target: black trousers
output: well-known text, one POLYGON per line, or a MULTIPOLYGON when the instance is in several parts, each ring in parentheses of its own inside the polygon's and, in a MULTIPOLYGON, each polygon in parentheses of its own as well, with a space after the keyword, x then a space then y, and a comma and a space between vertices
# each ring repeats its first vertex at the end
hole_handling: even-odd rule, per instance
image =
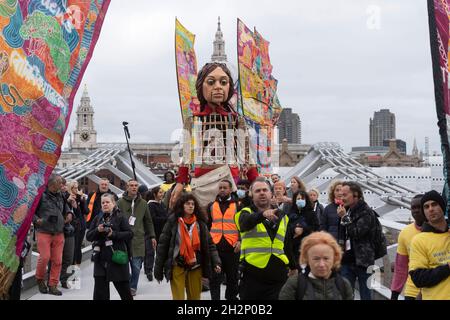
MULTIPOLYGON (((94 290, 93 300, 110 300, 110 290, 109 281, 106 280, 106 277, 94 277, 95 281, 94 290)), ((131 294, 129 281, 114 281, 113 283, 122 300, 134 300, 131 294)))
POLYGON ((150 237, 146 236, 145 237, 145 249, 144 266, 144 270, 146 275, 152 274, 153 272, 154 263, 155 257, 155 251, 153 248, 152 243, 150 237))
POLYGON ((212 276, 210 280, 210 291, 212 300, 220 300, 220 292, 221 284, 223 280, 224 273, 226 277, 226 287, 225 296, 226 300, 238 300, 237 296, 239 292, 238 285, 238 279, 239 259, 240 253, 235 253, 232 251, 218 251, 222 263, 221 267, 223 271, 219 274, 212 270, 212 276))
POLYGON ((240 300, 278 300, 279 293, 281 290, 287 279, 287 274, 288 270, 286 265, 278 258, 273 255, 272 254, 266 267, 262 269, 249 265, 244 262, 242 265, 242 273, 239 286, 240 300))
POLYGON ((20 300, 21 293, 22 277, 22 269, 23 269, 22 265, 19 265, 19 267, 17 271, 14 279, 9 290, 9 300, 20 300))
POLYGON ((76 229, 74 236, 75 240, 74 254, 73 259, 73 265, 77 265, 81 264, 82 260, 82 245, 86 231, 86 228, 82 228, 80 229, 76 229))
POLYGON ((73 268, 70 273, 67 272, 68 268, 72 265, 74 252, 75 239, 72 235, 71 237, 66 237, 65 239, 62 258, 62 264, 60 276, 60 281, 63 282, 67 282, 69 278, 74 272, 73 268))

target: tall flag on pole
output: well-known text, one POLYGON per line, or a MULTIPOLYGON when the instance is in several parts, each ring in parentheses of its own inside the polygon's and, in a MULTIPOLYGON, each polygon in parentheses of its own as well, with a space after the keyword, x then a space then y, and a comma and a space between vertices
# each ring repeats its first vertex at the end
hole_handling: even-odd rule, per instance
POLYGON ((183 121, 193 114, 191 112, 200 108, 200 104, 197 98, 195 85, 197 77, 197 66, 196 55, 194 49, 195 35, 190 32, 176 19, 175 38, 176 67, 178 88, 183 121))
POLYGON ((279 118, 282 108, 280 105, 276 92, 277 88, 277 81, 272 75, 272 67, 269 56, 269 42, 264 39, 256 30, 253 33, 242 21, 238 19, 237 28, 237 45, 240 95, 242 112, 249 126, 254 129, 255 137, 251 139, 250 146, 257 158, 257 162, 263 174, 271 172, 271 155, 273 139, 273 129, 279 118))
POLYGON ((441 141, 441 148, 443 156, 443 168, 445 180, 443 195, 447 202, 446 215, 448 216, 450 205, 450 196, 449 192, 450 178, 450 145, 449 141, 450 133, 450 116, 449 93, 449 67, 448 62, 450 33, 449 35, 450 0, 428 0, 428 8, 430 39, 431 51, 435 92, 436 109, 438 120, 438 124, 441 141))
POLYGON ((2 33, 0 40, 0 218, 0 297, 5 297, 19 265, 19 258, 24 240, 29 230, 34 212, 48 180, 59 158, 64 135, 68 126, 74 98, 84 73, 93 53, 110 0, 53 0, 49 1, 33 0, 6 0, 0 2, 0 26, 2 33))

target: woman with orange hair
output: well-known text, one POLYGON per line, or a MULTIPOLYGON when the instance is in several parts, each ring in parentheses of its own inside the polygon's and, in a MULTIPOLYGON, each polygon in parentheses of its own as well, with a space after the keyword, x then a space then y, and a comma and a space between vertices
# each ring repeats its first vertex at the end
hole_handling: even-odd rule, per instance
POLYGON ((348 280, 339 275, 337 271, 339 269, 342 257, 342 250, 332 235, 322 231, 320 232, 315 232, 303 239, 301 247, 300 264, 306 265, 305 272, 289 277, 282 289, 279 295, 279 300, 353 300, 353 290, 348 280))

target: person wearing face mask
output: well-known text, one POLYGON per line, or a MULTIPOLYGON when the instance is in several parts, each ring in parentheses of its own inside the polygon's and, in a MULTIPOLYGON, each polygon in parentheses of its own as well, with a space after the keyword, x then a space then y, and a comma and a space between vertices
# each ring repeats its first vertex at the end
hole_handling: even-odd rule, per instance
MULTIPOLYGON (((296 263, 298 264, 300 253, 301 240, 307 236, 311 233, 319 230, 319 221, 313 209, 313 205, 306 191, 300 190, 293 194, 292 200, 293 206, 292 204, 291 209, 289 215, 289 221, 288 228, 292 230, 293 238, 293 247, 295 258, 296 263)), ((299 265, 296 266, 299 268, 299 265)))
POLYGON ((219 184, 219 192, 215 201, 211 203, 207 206, 208 222, 207 224, 213 241, 216 246, 222 265, 223 273, 212 273, 210 284, 211 300, 220 300, 220 288, 224 274, 226 277, 226 287, 225 298, 228 300, 237 300, 238 290, 238 273, 240 246, 240 237, 234 219, 237 209, 237 203, 231 194, 232 190, 232 183, 228 180, 222 180, 219 184))
POLYGON ((250 184, 251 184, 249 180, 242 180, 242 179, 238 181, 237 186, 237 190, 236 194, 238 199, 238 210, 239 212, 242 208, 250 206, 252 201, 250 196, 249 193, 250 184))

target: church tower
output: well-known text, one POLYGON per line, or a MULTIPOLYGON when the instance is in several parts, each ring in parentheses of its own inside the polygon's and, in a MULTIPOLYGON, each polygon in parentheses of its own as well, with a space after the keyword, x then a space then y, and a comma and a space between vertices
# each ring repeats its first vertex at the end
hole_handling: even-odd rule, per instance
POLYGON ((225 42, 223 38, 223 34, 220 27, 220 17, 218 17, 218 28, 216 32, 215 39, 213 45, 214 49, 213 53, 211 57, 211 62, 220 62, 222 63, 227 62, 227 57, 225 53, 225 42))
POLYGON ((75 131, 73 133, 73 141, 71 145, 71 149, 83 149, 81 150, 90 149, 95 149, 97 146, 97 133, 94 127, 93 116, 94 118, 94 112, 87 89, 86 84, 81 98, 80 104, 76 112, 77 116, 77 123, 75 131))

